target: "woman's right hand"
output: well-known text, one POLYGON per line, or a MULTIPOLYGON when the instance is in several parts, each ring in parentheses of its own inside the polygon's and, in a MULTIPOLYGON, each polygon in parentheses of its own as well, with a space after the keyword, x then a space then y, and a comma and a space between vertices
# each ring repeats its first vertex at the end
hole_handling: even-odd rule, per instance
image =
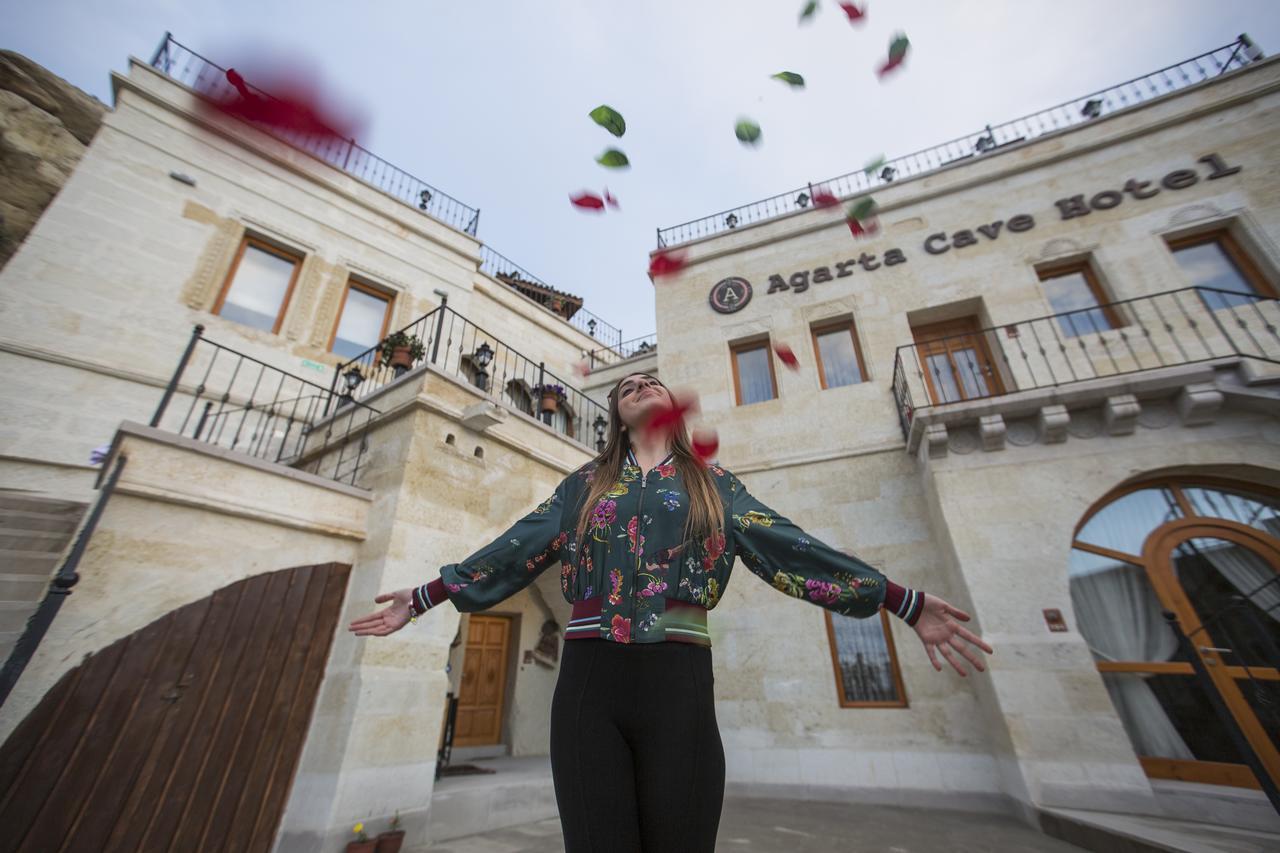
POLYGON ((358 636, 386 636, 397 631, 410 622, 410 607, 413 591, 411 587, 388 593, 380 594, 374 600, 376 604, 391 602, 386 608, 355 620, 349 624, 349 630, 358 636))

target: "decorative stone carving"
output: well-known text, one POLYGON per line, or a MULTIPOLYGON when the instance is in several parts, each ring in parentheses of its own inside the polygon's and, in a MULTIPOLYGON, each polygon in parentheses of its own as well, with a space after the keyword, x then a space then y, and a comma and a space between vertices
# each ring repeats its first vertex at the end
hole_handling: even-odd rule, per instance
POLYGON ((1002 415, 997 414, 979 417, 979 431, 981 438, 982 446, 985 451, 995 451, 1004 449, 1007 432, 1006 424, 1002 415))
POLYGON ((1007 424, 1007 441, 1011 444, 1017 446, 1029 446, 1037 442, 1039 434, 1038 423, 1033 419, 1021 419, 1007 424))
POLYGON ((1068 238, 1055 238, 1046 242, 1042 248, 1040 254, 1040 258, 1048 258, 1077 253, 1085 252, 1085 247, 1075 240, 1068 238))
POLYGON ((1137 418, 1141 411, 1141 406, 1134 394, 1121 394, 1107 397, 1103 407, 1103 417, 1107 432, 1111 435, 1123 435, 1132 434, 1136 428, 1137 418))
POLYGON ((1065 405, 1058 404, 1045 406, 1040 409, 1038 416, 1038 427, 1041 441, 1046 444, 1061 443, 1066 441, 1071 418, 1065 405))
POLYGON ((181 293, 181 299, 190 308, 200 311, 211 311, 222 283, 229 272, 244 233, 244 226, 236 220, 228 218, 220 220, 199 258, 194 273, 184 284, 181 293))
POLYGON ((337 321, 340 300, 343 295, 346 281, 349 276, 349 269, 344 265, 339 264, 331 268, 329 276, 319 286, 321 294, 319 307, 312 323, 310 344, 316 348, 324 347, 327 342, 328 333, 337 321))
POLYGON ((948 446, 948 431, 943 423, 925 425, 924 442, 927 449, 928 458, 941 458, 947 456, 948 446))
MULTIPOLYGON (((289 306, 285 326, 285 337, 291 341, 298 341, 307 329, 313 314, 318 292, 323 286, 324 278, 324 269, 327 265, 317 257, 309 255, 303 261, 289 306)), ((322 339, 320 347, 326 342, 322 339)))
POLYGON ((1143 401, 1142 406, 1142 411, 1138 418, 1138 423, 1146 429, 1162 429, 1173 423, 1177 416, 1173 408, 1167 401, 1160 400, 1158 401, 1143 401))
POLYGON ((1198 203, 1180 208, 1171 215, 1169 222, 1170 227, 1187 224, 1203 220, 1216 218, 1222 216, 1222 211, 1214 205, 1207 203, 1198 203))
POLYGON ((466 428, 481 432, 494 425, 505 421, 507 414, 503 408, 489 401, 482 401, 471 405, 464 409, 460 421, 466 428))
POLYGON ((1069 434, 1077 438, 1084 439, 1092 438, 1100 434, 1103 428, 1102 418, 1096 409, 1071 411, 1068 430, 1069 434))
POLYGON ((980 440, 975 429, 971 428, 961 428, 950 432, 947 446, 950 451, 960 455, 964 455, 972 452, 980 446, 980 440))
POLYGON ((1197 383, 1185 386, 1177 396, 1176 406, 1184 426, 1197 426, 1213 422, 1224 401, 1224 394, 1212 383, 1197 383))

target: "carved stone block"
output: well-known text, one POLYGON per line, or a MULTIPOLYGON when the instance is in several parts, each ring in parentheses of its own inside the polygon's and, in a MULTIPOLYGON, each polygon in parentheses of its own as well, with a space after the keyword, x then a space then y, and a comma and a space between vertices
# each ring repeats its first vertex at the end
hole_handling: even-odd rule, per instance
POLYGON ((1195 426, 1208 424, 1214 421, 1224 401, 1224 394, 1212 383, 1198 383, 1185 386, 1177 397, 1176 406, 1184 426, 1195 426))
POLYGON ((1108 397, 1103 407, 1103 416, 1106 429, 1109 435, 1125 435, 1132 434, 1135 430, 1138 416, 1141 412, 1141 406, 1134 394, 1122 394, 1108 397))
POLYGON ((1070 417, 1065 405, 1058 404, 1045 406, 1040 409, 1038 417, 1038 428, 1041 440, 1045 444, 1059 443, 1066 442, 1070 417))
POLYGON ((467 428, 478 432, 482 432, 492 426, 505 421, 507 414, 503 408, 491 402, 481 401, 467 407, 462 414, 461 423, 467 428))
POLYGON ((981 437, 984 451, 996 451, 1005 449, 1007 429, 1003 416, 998 414, 979 417, 979 430, 981 437))
POLYGON ((925 426, 924 443, 927 449, 928 458, 941 458, 947 455, 948 432, 945 424, 938 423, 925 426))

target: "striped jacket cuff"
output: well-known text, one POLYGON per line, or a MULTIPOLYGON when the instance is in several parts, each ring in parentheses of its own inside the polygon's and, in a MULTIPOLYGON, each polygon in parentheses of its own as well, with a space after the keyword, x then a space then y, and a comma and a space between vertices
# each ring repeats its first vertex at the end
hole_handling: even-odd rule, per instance
POLYGON ((884 606, 910 626, 915 626, 922 611, 924 602, 924 593, 910 588, 901 586, 891 581, 886 581, 886 592, 884 606))
POLYGON ((447 591, 442 578, 437 578, 429 583, 418 587, 413 590, 413 602, 415 614, 420 614, 448 600, 447 591))

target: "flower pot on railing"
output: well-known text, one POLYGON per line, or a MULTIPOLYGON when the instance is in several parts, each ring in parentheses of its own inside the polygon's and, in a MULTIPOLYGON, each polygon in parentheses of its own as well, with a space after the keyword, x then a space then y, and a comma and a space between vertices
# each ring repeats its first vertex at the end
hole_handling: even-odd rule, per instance
POLYGON ((566 392, 562 386, 554 384, 536 386, 533 391, 540 396, 540 412, 545 413, 554 413, 558 411, 560 403, 565 400, 566 392))
POLYGON ((358 822, 353 828, 353 832, 357 835, 356 839, 348 842, 345 848, 346 853, 375 853, 377 843, 377 839, 369 839, 367 835, 364 831, 364 826, 363 822, 358 822))
POLYGON ((405 830, 394 830, 378 834, 376 842, 376 853, 398 853, 401 849, 405 835, 405 830))
POLYGON ((398 331, 387 337, 379 346, 380 363, 384 366, 392 367, 396 377, 403 375, 415 362, 424 357, 425 353, 425 348, 419 337, 409 335, 402 331, 398 331))

